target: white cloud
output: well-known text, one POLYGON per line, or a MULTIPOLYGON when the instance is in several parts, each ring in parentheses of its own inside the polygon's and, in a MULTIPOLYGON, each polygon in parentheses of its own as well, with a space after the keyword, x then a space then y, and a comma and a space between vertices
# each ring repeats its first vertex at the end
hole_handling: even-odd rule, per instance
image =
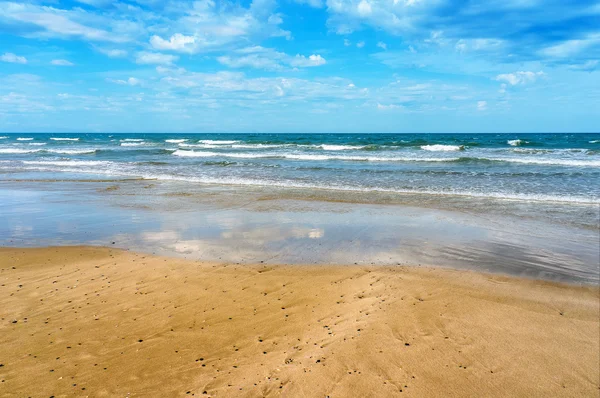
POLYGON ((0 57, 0 61, 11 63, 25 64, 27 63, 27 59, 25 57, 21 56, 17 56, 16 54, 12 53, 6 53, 1 56, 0 57))
POLYGON ((141 64, 156 64, 169 65, 178 60, 178 56, 168 54, 156 53, 143 51, 137 53, 136 58, 136 63, 141 64))
POLYGON ((365 46, 365 42, 363 41, 361 41, 357 43, 356 46, 358 48, 363 48, 365 46))
POLYGON ((381 42, 381 41, 377 43, 377 47, 384 49, 382 50, 387 50, 387 44, 383 42, 381 42))
POLYGON ((136 86, 142 84, 141 80, 138 79, 133 77, 130 77, 126 80, 117 79, 113 79, 107 78, 106 81, 108 82, 117 84, 122 85, 136 86))
POLYGON ((530 83, 532 83, 536 81, 538 77, 545 75, 542 71, 537 72, 525 71, 517 71, 519 72, 504 74, 500 74, 496 76, 495 80, 507 83, 514 86, 515 85, 530 83))
POLYGON ((487 101, 478 101, 477 104, 477 110, 479 111, 483 111, 487 110, 487 101))
POLYGON ((357 10, 359 15, 364 17, 369 15, 372 13, 372 9, 371 5, 368 1, 364 0, 361 0, 357 7, 357 10))
POLYGON ((177 32, 176 34, 172 35, 169 40, 165 40, 160 37, 155 35, 151 37, 150 42, 152 46, 156 49, 161 50, 167 50, 187 52, 193 52, 195 47, 196 39, 191 36, 186 36, 177 32))
POLYGON ((346 39, 344 39, 344 46, 349 47, 347 46, 351 46, 351 44, 352 44, 350 40, 346 39))
POLYGON ((377 103, 377 109, 385 111, 400 109, 404 109, 404 106, 400 105, 392 104, 385 105, 380 103, 377 103))
POLYGON ((218 57, 217 61, 224 65, 234 68, 238 68, 249 67, 258 69, 275 70, 281 70, 286 68, 286 66, 293 67, 311 67, 323 65, 327 61, 320 55, 313 54, 307 57, 299 54, 295 56, 291 56, 284 53, 278 52, 273 49, 257 46, 252 47, 247 47, 236 51, 235 54, 243 54, 239 56, 227 55, 218 57))
POLYGON ((52 60, 51 63, 52 65, 61 66, 71 66, 75 65, 71 62, 67 60, 61 59, 54 59, 56 60, 52 60))
POLYGON ((310 67, 324 65, 327 61, 320 55, 316 55, 314 54, 307 57, 301 55, 297 55, 291 60, 290 65, 297 67, 310 67))
POLYGON ((119 49, 113 49, 95 48, 101 53, 106 55, 111 58, 120 58, 125 57, 128 55, 127 51, 119 49))
POLYGON ((555 58, 563 58, 572 57, 581 53, 592 46, 600 44, 600 33, 586 35, 585 39, 577 39, 564 41, 561 43, 541 49, 538 54, 546 57, 555 58))
POLYGON ((89 13, 80 8, 68 10, 45 6, 24 3, 2 2, 0 6, 0 16, 14 23, 14 21, 22 23, 30 27, 29 32, 24 36, 51 37, 80 37, 87 40, 98 41, 124 42, 131 40, 128 34, 131 30, 130 21, 123 21, 104 17, 98 14, 89 13), (99 27, 109 26, 113 28, 112 33, 99 27), (98 28, 87 25, 98 24, 98 28), (35 27, 36 31, 31 31, 31 27, 35 27))

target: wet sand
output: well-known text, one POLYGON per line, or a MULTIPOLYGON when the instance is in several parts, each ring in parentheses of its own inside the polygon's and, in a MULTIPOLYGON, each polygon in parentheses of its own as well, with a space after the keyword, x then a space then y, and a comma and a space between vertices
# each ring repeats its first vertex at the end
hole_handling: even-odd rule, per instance
POLYGON ((108 248, 66 247, 27 249, 0 248, 0 396, 58 397, 63 396, 220 396, 357 397, 426 396, 431 397, 504 396, 597 396, 600 392, 600 294, 597 286, 577 286, 457 270, 412 267, 354 266, 295 266, 218 264, 147 255, 108 248))

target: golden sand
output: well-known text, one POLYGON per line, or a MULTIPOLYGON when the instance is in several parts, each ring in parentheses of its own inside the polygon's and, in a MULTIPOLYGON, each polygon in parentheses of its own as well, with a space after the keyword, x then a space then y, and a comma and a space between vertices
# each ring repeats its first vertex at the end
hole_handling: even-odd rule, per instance
POLYGON ((230 396, 343 397, 499 397, 600 396, 600 297, 598 287, 581 287, 455 270, 401 267, 325 266, 248 266, 201 263, 103 248, 72 247, 33 249, 0 249, 0 396, 31 397, 70 396, 111 397, 230 396))

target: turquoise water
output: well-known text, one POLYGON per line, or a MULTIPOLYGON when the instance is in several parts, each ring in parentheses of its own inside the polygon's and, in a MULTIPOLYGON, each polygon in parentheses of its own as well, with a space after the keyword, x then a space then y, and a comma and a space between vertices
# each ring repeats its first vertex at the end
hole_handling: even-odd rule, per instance
POLYGON ((561 203, 565 205, 596 205, 600 196, 600 134, 361 134, 52 134, 0 133, 0 175, 4 179, 35 174, 37 178, 59 178, 63 176, 104 176, 144 178, 166 181, 181 181, 198 186, 208 184, 330 190, 340 192, 384 192, 388 194, 421 194, 439 197, 487 198, 531 202, 561 203))

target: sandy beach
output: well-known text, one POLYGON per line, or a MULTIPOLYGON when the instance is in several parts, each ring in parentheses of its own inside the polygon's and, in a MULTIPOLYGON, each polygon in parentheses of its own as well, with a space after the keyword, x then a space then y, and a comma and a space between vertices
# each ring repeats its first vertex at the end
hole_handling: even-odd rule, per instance
POLYGON ((44 397, 79 396, 244 396, 333 397, 433 396, 446 397, 481 396, 597 396, 600 391, 599 360, 600 312, 598 287, 570 285, 459 270, 411 267, 243 265, 191 261, 136 253, 110 248, 72 247, 24 249, 0 248, 0 395, 44 397))

